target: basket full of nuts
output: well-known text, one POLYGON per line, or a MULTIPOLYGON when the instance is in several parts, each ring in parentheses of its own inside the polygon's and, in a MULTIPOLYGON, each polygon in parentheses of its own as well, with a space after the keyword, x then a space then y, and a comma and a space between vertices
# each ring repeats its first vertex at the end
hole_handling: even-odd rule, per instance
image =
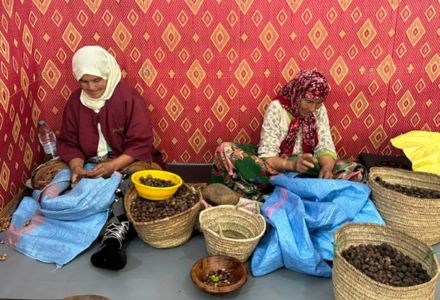
POLYGON ((336 232, 334 241, 333 286, 335 299, 340 300, 365 299, 377 299, 422 300, 435 299, 436 286, 439 273, 439 264, 431 247, 425 243, 405 233, 388 226, 373 224, 347 224, 336 232))
POLYGON ((183 184, 178 189, 176 193, 168 199, 158 201, 141 198, 136 191, 134 187, 129 188, 125 196, 124 201, 125 208, 128 218, 133 225, 140 238, 149 245, 156 248, 169 248, 178 246, 183 244, 189 240, 193 231, 197 216, 201 208, 200 197, 200 193, 189 185, 183 184))
POLYGON ((440 176, 434 174, 422 172, 417 172, 400 169, 383 167, 374 167, 370 169, 368 183, 372 191, 371 197, 386 224, 413 236, 431 245, 440 242, 440 231, 437 226, 440 224, 440 176))

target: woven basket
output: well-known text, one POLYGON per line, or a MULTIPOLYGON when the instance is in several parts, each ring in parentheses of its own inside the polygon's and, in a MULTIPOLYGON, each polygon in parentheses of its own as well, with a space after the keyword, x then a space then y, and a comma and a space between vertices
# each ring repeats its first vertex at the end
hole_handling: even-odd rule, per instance
POLYGON ((193 207, 188 210, 172 216, 157 220, 146 222, 135 222, 131 214, 131 205, 134 199, 138 197, 137 193, 134 187, 130 187, 125 196, 124 201, 125 208, 128 218, 133 225, 140 238, 149 245, 156 248, 167 248, 176 247, 183 244, 189 240, 193 231, 196 219, 201 207, 200 201, 196 203, 193 207))
POLYGON ((368 184, 372 190, 372 199, 384 220, 387 225, 411 235, 431 245, 440 242, 440 232, 439 228, 440 220, 440 199, 432 199, 411 197, 395 191, 385 188, 375 181, 376 177, 381 177, 385 181, 392 184, 399 184, 411 187, 416 187, 440 191, 440 176, 430 173, 416 172, 400 169, 380 167, 372 167, 369 172, 368 184))
POLYGON ((335 233, 335 256, 333 264, 333 284, 335 299, 340 300, 367 299, 375 300, 379 299, 422 300, 435 299, 436 286, 439 273, 439 265, 431 247, 411 236, 385 225, 369 224, 348 224, 335 233), (351 246, 357 246, 361 244, 368 244, 379 245, 385 242, 416 261, 421 263, 423 267, 432 278, 429 282, 418 285, 407 287, 395 287, 377 282, 358 270, 342 257, 341 252, 351 246))
POLYGON ((33 189, 37 189, 41 190, 48 184, 49 184, 59 171, 70 168, 67 164, 59 159, 52 159, 40 165, 32 172, 31 181, 31 185, 33 189))
POLYGON ((231 205, 221 205, 209 208, 202 211, 199 216, 200 227, 204 235, 207 251, 209 255, 224 255, 234 257, 244 262, 249 258, 265 231, 266 227, 266 222, 264 218, 261 214, 256 214, 244 209, 231 205))
POLYGON ((144 170, 161 170, 161 167, 157 164, 153 162, 152 163, 148 163, 144 161, 137 161, 133 162, 126 167, 121 170, 122 173, 127 173, 131 174, 137 171, 144 170))

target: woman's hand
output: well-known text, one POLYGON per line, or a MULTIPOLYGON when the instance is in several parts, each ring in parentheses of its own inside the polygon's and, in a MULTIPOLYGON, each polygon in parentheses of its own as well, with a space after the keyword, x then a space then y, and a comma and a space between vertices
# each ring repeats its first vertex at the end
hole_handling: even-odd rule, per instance
POLYGON ((107 161, 98 164, 92 169, 87 171, 87 176, 93 178, 103 177, 107 177, 112 176, 113 172, 117 170, 113 161, 107 161))
POLYGON ((84 167, 80 166, 75 166, 75 167, 71 169, 71 182, 72 184, 76 184, 81 178, 87 176, 87 171, 82 168, 84 167))
POLYGON ((92 178, 103 177, 108 177, 112 175, 114 171, 118 171, 122 169, 130 164, 135 161, 132 157, 126 154, 121 154, 121 155, 114 159, 113 160, 104 162, 96 165, 94 169, 90 170, 87 172, 87 176, 92 178))
POLYGON ((329 169, 321 168, 319 174, 319 178, 327 179, 331 179, 333 178, 333 174, 332 169, 329 169))
POLYGON ((328 179, 332 179, 333 177, 333 170, 335 162, 335 161, 332 157, 324 155, 319 159, 319 163, 321 167, 320 170, 319 174, 319 178, 328 179))
POLYGON ((287 156, 275 157, 266 158, 266 162, 268 166, 268 172, 273 175, 280 173, 289 172, 294 172, 303 173, 307 172, 309 168, 313 168, 315 165, 311 162, 315 160, 312 154, 308 153, 304 154, 298 156, 297 160, 287 160, 287 156))
POLYGON ((87 175, 87 171, 83 169, 84 164, 84 160, 79 158, 75 158, 70 161, 69 160, 69 165, 71 172, 71 184, 73 185, 77 183, 81 178, 87 175))
POLYGON ((298 155, 298 157, 296 161, 296 172, 300 173, 304 173, 308 171, 310 168, 314 168, 315 166, 315 164, 311 161, 314 161, 314 158, 312 154, 310 153, 303 153, 305 154, 298 155))
POLYGON ((295 161, 290 161, 286 159, 284 158, 286 157, 270 157, 265 160, 266 162, 267 168, 267 172, 272 175, 276 175, 280 173, 286 172, 295 171, 295 161))

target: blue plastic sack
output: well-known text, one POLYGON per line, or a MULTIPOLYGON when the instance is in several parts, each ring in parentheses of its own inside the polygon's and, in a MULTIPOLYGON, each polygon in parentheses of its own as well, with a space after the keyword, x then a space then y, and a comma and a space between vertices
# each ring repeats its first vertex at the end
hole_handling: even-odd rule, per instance
POLYGON ((384 224, 383 220, 369 197, 371 190, 366 184, 342 180, 336 180, 300 178, 296 172, 272 177, 271 181, 275 186, 274 192, 268 196, 262 207, 262 213, 270 226, 267 232, 254 251, 251 263, 251 271, 254 276, 263 276, 282 267, 295 271, 323 277, 330 277, 332 272, 331 266, 325 261, 333 261, 333 233, 344 224, 368 222, 384 224))
POLYGON ((70 170, 66 169, 59 172, 44 190, 34 190, 32 196, 23 198, 12 217, 11 224, 5 235, 7 244, 23 254, 46 263, 54 263, 59 267, 65 265, 90 246, 96 239, 107 220, 109 209, 114 199, 114 193, 121 180, 121 174, 115 171, 110 178, 83 179, 71 190, 64 193, 70 186, 70 170))

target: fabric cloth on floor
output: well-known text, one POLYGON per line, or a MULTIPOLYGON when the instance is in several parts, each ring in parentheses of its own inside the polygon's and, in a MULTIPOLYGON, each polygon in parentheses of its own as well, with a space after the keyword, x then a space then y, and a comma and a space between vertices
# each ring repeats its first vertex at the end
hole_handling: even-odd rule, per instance
POLYGON ((83 178, 69 191, 71 174, 69 168, 59 172, 48 186, 42 190, 34 190, 31 197, 24 197, 12 217, 11 224, 5 235, 7 244, 23 254, 40 261, 47 263, 55 263, 58 268, 68 263, 83 251, 89 247, 98 236, 108 217, 109 210, 114 198, 114 193, 121 179, 121 174, 115 171, 109 179, 99 178, 94 179, 88 178, 83 178))
MULTIPOLYGON (((209 179, 210 183, 222 183, 237 192, 243 197, 253 200, 263 201, 263 195, 273 192, 273 186, 270 182, 271 175, 268 171, 268 167, 264 159, 257 156, 258 147, 253 145, 247 145, 228 142, 224 142, 216 149, 214 157, 213 166, 209 179)), ((363 166, 356 161, 343 159, 337 159, 333 171, 334 179, 346 179, 354 181, 364 181, 366 178, 366 172, 363 166)), ((312 168, 307 171, 308 177, 318 177, 320 171, 316 168, 312 168)), ((297 156, 295 155, 288 158, 290 160, 296 160, 297 156)))
POLYGON ((427 172, 440 175, 440 132, 416 131, 410 131, 410 132, 400 135, 390 140, 392 145, 397 148, 402 149, 406 157, 411 161, 413 171, 427 172))
POLYGON ((366 184, 344 180, 336 180, 303 178, 297 173, 275 175, 271 180, 275 187, 274 192, 268 196, 262 207, 262 213, 270 225, 268 230, 254 251, 251 263, 251 271, 254 276, 263 276, 282 267, 295 271, 323 277, 331 277, 332 269, 328 262, 333 260, 333 239, 334 232, 344 224, 349 223, 362 223, 366 222, 384 224, 383 220, 369 197, 371 190, 366 184))

